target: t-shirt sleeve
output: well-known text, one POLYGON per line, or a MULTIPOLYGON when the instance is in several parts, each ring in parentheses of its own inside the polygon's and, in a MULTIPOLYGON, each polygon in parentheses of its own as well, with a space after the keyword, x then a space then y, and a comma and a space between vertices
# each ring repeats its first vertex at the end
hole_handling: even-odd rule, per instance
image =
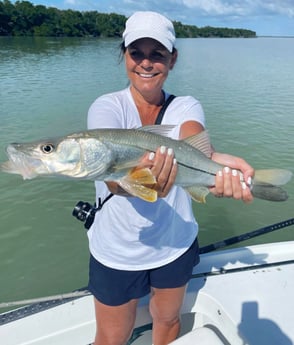
POLYGON ((170 108, 169 116, 166 116, 166 120, 171 122, 176 121, 181 124, 188 121, 195 121, 200 123, 205 128, 205 117, 203 109, 200 102, 192 96, 183 96, 181 97, 177 97, 172 105, 171 110, 170 108))
POLYGON ((202 106, 200 102, 194 98, 190 96, 188 96, 187 98, 186 96, 187 102, 186 108, 184 116, 185 123, 187 121, 196 121, 200 123, 204 128, 205 126, 205 115, 202 106))
POLYGON ((167 110, 163 119, 162 124, 170 124, 175 126, 170 136, 176 139, 179 137, 180 129, 182 124, 188 121, 195 121, 201 124, 205 129, 205 117, 203 109, 199 101, 194 98, 195 97, 189 96, 179 96, 171 103, 167 110))

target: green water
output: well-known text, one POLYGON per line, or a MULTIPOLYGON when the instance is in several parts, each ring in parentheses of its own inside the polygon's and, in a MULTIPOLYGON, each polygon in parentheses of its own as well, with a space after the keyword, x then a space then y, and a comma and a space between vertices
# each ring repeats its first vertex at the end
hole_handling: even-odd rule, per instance
MULTIPOLYGON (((177 95, 191 94, 201 101, 207 117, 207 125, 214 145, 217 150, 243 156, 256 168, 282 167, 293 171, 294 133, 294 43, 293 39, 273 38, 252 39, 178 39, 179 59, 166 84, 166 90, 177 95)), ((5 160, 5 147, 9 142, 24 141, 63 134, 85 128, 87 110, 92 101, 99 95, 124 88, 127 84, 123 63, 119 63, 119 40, 31 38, 0 38, 0 162, 5 160)), ((0 220, 0 302, 63 293, 86 285, 88 270, 88 244, 83 225, 71 216, 72 209, 78 200, 94 201, 94 190, 92 182, 78 182, 43 179, 23 181, 21 177, 0 173, 0 220)), ((206 205, 195 205, 194 210, 200 225, 200 243, 203 245, 294 217, 294 181, 286 186, 291 198, 285 203, 273 203, 257 200, 247 206, 240 202, 209 197, 206 205)), ((294 228, 290 227, 249 241, 244 244, 294 240, 294 228)))

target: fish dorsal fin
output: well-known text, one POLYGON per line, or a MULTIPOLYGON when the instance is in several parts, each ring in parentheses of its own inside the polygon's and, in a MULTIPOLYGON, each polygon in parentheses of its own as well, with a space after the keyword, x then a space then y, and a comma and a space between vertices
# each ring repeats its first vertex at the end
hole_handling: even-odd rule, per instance
POLYGON ((209 136, 208 131, 204 130, 198 134, 191 136, 183 140, 187 143, 200 151, 204 154, 209 158, 211 158, 212 150, 212 149, 209 136))
POLYGON ((156 134, 161 135, 167 137, 169 136, 171 131, 177 126, 174 125, 147 125, 149 126, 145 126, 138 128, 138 130, 145 131, 156 134))
POLYGON ((122 188, 130 194, 137 197, 142 199, 148 202, 155 202, 157 199, 157 191, 147 186, 152 186, 156 184, 156 178, 152 174, 151 170, 148 168, 139 168, 131 170, 128 174, 118 181, 117 181, 122 188))

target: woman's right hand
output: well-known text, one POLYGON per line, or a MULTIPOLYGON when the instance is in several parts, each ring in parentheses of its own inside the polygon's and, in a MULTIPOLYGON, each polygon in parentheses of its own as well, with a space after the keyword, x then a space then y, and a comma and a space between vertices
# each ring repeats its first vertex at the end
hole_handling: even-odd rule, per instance
POLYGON ((172 149, 162 146, 157 149, 155 153, 151 152, 145 155, 142 160, 142 164, 150 168, 153 175, 156 179, 157 183, 153 188, 158 192, 158 197, 163 197, 167 196, 175 181, 177 173, 177 164, 175 159, 174 154, 172 149))
MULTIPOLYGON (((140 166, 150 168, 151 171, 157 182, 152 188, 157 191, 159 197, 165 197, 169 192, 175 181, 177 173, 177 166, 173 151, 172 149, 168 149, 163 146, 157 149, 155 153, 151 152, 146 153, 141 160, 140 166)), ((113 181, 107 181, 106 183, 110 192, 117 195, 126 196, 130 196, 130 194, 123 189, 117 182, 113 181)))

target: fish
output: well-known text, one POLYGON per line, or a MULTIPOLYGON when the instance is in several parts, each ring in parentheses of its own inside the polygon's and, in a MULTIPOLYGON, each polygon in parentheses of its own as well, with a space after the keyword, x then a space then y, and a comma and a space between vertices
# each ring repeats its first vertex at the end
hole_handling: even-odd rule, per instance
MULTIPOLYGON (((39 176, 48 177, 60 177, 79 180, 108 181, 115 181, 126 191, 131 195, 142 199, 148 202, 155 202, 158 197, 157 192, 154 187, 156 180, 150 168, 142 164, 142 158, 146 152, 155 152, 158 147, 164 146, 173 150, 178 166, 175 184, 185 189, 195 201, 204 203, 209 192, 209 188, 215 184, 215 177, 217 172, 224 167, 210 159, 211 153, 211 144, 207 130, 182 140, 175 140, 168 136, 174 125, 152 125, 133 129, 109 128, 95 129, 72 133, 62 137, 36 141, 28 143, 12 143, 7 146, 6 151, 9 160, 0 165, 0 171, 22 175, 23 179, 32 179, 39 176)), ((284 169, 264 169, 257 170, 251 184, 251 191, 254 197, 271 201, 285 201, 288 197, 287 192, 280 187, 290 181, 292 177, 292 172, 284 169)), ((239 171, 241 181, 244 176, 239 171)))

